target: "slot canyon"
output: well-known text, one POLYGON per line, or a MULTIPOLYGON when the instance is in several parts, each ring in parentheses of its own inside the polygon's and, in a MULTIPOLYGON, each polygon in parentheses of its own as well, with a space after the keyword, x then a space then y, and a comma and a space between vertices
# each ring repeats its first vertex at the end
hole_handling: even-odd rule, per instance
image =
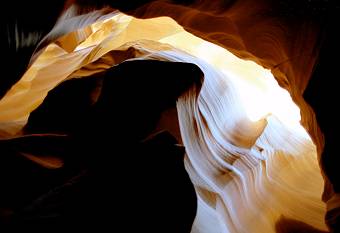
POLYGON ((1 24, 3 63, 0 81, 0 232, 45 231, 144 232, 243 233, 312 233, 340 232, 340 185, 337 158, 337 141, 338 124, 336 102, 337 56, 340 52, 338 29, 340 6, 335 0, 130 0, 76 0, 41 2, 35 1, 23 2, 15 1, 4 3, 1 24))

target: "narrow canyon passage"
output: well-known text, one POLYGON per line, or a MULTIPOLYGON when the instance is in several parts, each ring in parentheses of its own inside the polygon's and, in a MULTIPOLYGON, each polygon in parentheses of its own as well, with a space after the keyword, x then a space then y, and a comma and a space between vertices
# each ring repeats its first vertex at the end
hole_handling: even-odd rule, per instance
MULTIPOLYGON (((326 185, 318 162, 323 148, 323 137, 316 123, 314 113, 304 100, 302 94, 307 85, 317 58, 317 26, 300 23, 292 27, 262 12, 269 8, 264 2, 254 7, 251 1, 237 2, 226 6, 203 3, 183 6, 161 1, 155 1, 129 13, 138 18, 110 9, 101 10, 78 16, 76 5, 70 7, 63 15, 32 56, 29 67, 18 82, 0 100, 0 131, 4 140, 26 132, 21 130, 30 121, 29 114, 39 108, 50 91, 69 80, 85 79, 89 76, 94 77, 104 71, 131 62, 141 60, 153 60, 194 64, 203 74, 201 87, 195 86, 181 96, 176 103, 181 139, 186 152, 184 161, 186 170, 195 188, 197 199, 197 213, 191 232, 298 232, 300 227, 307 232, 319 232, 328 231, 325 220, 327 209, 326 201, 331 200, 332 206, 328 205, 328 211, 338 205, 327 177, 326 185)), ((63 164, 54 159, 40 162, 43 166, 48 163, 57 168, 63 164)))

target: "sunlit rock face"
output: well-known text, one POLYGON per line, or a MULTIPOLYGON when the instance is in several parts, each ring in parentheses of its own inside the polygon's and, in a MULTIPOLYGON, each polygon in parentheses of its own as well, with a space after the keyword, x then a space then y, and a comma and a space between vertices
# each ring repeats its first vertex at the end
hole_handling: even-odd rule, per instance
MULTIPOLYGON (((128 60, 141 59, 192 63, 198 66, 205 75, 202 89, 192 89, 178 100, 177 109, 182 140, 186 150, 185 166, 196 189, 198 210, 191 232, 303 232, 327 231, 325 221, 326 205, 321 199, 324 183, 318 163, 317 151, 321 153, 323 144, 322 137, 315 120, 314 114, 301 97, 307 84, 317 57, 316 43, 318 30, 314 24, 298 23, 292 27, 289 23, 273 17, 269 3, 248 1, 224 4, 205 1, 183 6, 161 1, 156 1, 128 12, 143 19, 139 19, 108 9, 90 13, 77 18, 74 6, 69 9, 42 44, 42 48, 32 58, 30 68, 3 98, 0 103, 1 134, 5 136, 18 134, 27 121, 30 113, 42 103, 48 92, 67 79, 84 77, 95 74, 128 60), (158 18, 154 16, 171 16, 158 18)), ((336 207, 337 200, 333 198, 331 203, 336 207)))

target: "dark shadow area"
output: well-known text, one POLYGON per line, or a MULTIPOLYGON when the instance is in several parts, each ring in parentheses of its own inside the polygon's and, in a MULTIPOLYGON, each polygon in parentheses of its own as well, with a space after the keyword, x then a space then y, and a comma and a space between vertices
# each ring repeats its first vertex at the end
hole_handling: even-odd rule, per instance
POLYGON ((193 64, 152 61, 131 61, 122 64, 96 76, 66 81, 51 91, 41 106, 32 113, 25 129, 25 136, 0 142, 2 150, 0 182, 1 186, 0 213, 2 229, 15 230, 22 229, 41 230, 46 227, 63 230, 70 229, 86 230, 94 227, 100 232, 125 229, 121 232, 162 232, 164 227, 171 232, 189 232, 196 213, 196 195, 192 184, 185 170, 183 160, 185 150, 170 133, 164 131, 148 137, 156 126, 162 112, 174 106, 178 97, 194 86, 200 88, 203 76, 201 70, 193 64), (24 156, 28 154, 43 159, 53 155, 63 160, 63 166, 58 169, 46 169, 24 156))
MULTIPOLYGON (((337 112, 339 87, 338 82, 339 70, 338 57, 340 53, 340 37, 337 31, 338 25, 340 21, 340 4, 336 1, 329 1, 332 3, 328 9, 327 15, 324 18, 322 30, 320 55, 313 74, 305 92, 304 97, 314 110, 315 111, 318 123, 324 135, 325 141, 324 151, 321 157, 321 165, 324 172, 329 180, 326 184, 324 195, 325 200, 329 199, 331 186, 337 194, 340 192, 340 186, 339 163, 336 162, 338 153, 339 138, 338 133, 340 129, 339 118, 337 112)), ((326 223, 336 232, 340 232, 339 208, 326 213, 326 223)))

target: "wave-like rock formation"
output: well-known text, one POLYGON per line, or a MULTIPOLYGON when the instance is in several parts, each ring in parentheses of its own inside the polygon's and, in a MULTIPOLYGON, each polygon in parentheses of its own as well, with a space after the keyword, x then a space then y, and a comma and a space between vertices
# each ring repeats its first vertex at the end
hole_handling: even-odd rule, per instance
MULTIPOLYGON (((322 139, 312 111, 302 99, 302 94, 308 82, 316 57, 314 50, 316 32, 313 27, 298 25, 287 32, 284 24, 258 12, 266 12, 266 4, 260 3, 254 6, 251 1, 224 6, 211 4, 206 1, 188 6, 180 6, 161 1, 157 1, 131 12, 136 16, 150 19, 138 19, 120 12, 105 9, 78 16, 76 7, 70 7, 59 20, 54 28, 43 40, 32 58, 30 66, 24 75, 6 94, 0 101, 0 128, 3 138, 18 135, 29 119, 29 114, 40 105, 51 90, 66 80, 94 75, 126 61, 137 60, 155 60, 196 64, 204 73, 204 81, 201 89, 193 88, 176 102, 182 140, 186 149, 185 166, 195 187, 198 203, 197 215, 191 232, 267 232, 321 232, 327 230, 325 222, 326 205, 321 199, 324 186, 317 155, 322 149, 322 139), (314 142, 300 124, 300 120, 313 138, 314 142), (150 18, 164 14, 173 18, 165 17, 150 18), (198 34, 202 39, 190 33, 198 34)), ((56 162, 55 167, 62 166, 56 162)))

